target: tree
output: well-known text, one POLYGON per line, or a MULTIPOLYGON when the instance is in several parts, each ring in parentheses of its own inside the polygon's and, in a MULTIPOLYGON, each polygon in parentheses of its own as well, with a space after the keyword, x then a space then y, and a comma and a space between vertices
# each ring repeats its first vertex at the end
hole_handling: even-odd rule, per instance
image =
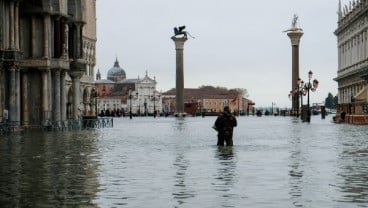
POLYGON ((334 99, 334 95, 333 97, 332 93, 328 93, 328 95, 326 99, 325 100, 325 107, 328 108, 334 108, 335 104, 334 99))
POLYGON ((240 93, 241 93, 242 97, 248 98, 249 96, 247 89, 241 88, 236 88, 232 90, 235 90, 240 93))
POLYGON ((334 98, 334 104, 333 109, 337 109, 338 101, 338 97, 337 94, 334 98))
POLYGON ((208 85, 201 85, 203 86, 199 86, 198 88, 204 90, 211 90, 211 91, 213 90, 225 92, 229 90, 225 87, 218 86, 216 87, 208 85))

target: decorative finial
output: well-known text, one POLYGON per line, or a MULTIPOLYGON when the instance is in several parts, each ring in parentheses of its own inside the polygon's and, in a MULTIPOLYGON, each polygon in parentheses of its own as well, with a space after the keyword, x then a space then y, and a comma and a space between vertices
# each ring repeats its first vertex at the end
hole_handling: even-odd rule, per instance
POLYGON ((338 9, 337 13, 338 15, 338 19, 340 20, 343 16, 341 4, 341 0, 339 0, 338 9))
POLYGON ((117 56, 116 57, 116 61, 115 59, 114 67, 120 67, 119 64, 117 56))

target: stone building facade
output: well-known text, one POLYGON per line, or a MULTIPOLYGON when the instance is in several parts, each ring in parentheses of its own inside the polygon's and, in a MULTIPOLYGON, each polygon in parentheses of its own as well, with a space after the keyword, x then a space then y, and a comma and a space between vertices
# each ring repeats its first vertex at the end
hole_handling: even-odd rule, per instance
POLYGON ((98 97, 97 101, 98 105, 98 112, 103 116, 107 111, 112 112, 119 112, 123 111, 127 113, 131 111, 133 115, 153 115, 154 112, 161 113, 162 109, 162 100, 161 93, 156 90, 157 82, 156 80, 149 77, 147 71, 143 78, 131 78, 127 79, 126 73, 124 69, 120 67, 118 60, 116 59, 114 66, 107 71, 107 79, 102 79, 99 70, 96 75, 96 88, 98 93, 98 97), (120 105, 117 105, 117 100, 120 100, 120 105))
MULTIPOLYGON (((230 110, 235 114, 244 114, 248 113, 253 110, 253 105, 254 105, 252 101, 243 97, 242 93, 236 90, 217 89, 213 87, 204 87, 200 88, 184 88, 184 96, 185 114, 191 115, 203 113, 211 115, 217 115, 218 113, 223 111, 224 106, 229 106, 230 110)), ((176 94, 176 89, 172 89, 168 91, 163 93, 163 112, 170 114, 172 114, 175 112, 176 94)))
POLYGON ((23 125, 41 125, 49 121, 61 121, 69 119, 78 119, 81 115, 94 115, 94 76, 96 37, 96 0, 0 0, 0 122, 8 121, 23 125))
POLYGON ((338 82, 338 117, 342 113, 347 115, 345 121, 351 123, 368 123, 368 92, 367 88, 368 72, 368 0, 360 0, 356 1, 351 1, 349 5, 341 6, 341 1, 339 2, 338 17, 338 27, 335 32, 338 43, 338 67, 337 76, 334 80, 338 82))

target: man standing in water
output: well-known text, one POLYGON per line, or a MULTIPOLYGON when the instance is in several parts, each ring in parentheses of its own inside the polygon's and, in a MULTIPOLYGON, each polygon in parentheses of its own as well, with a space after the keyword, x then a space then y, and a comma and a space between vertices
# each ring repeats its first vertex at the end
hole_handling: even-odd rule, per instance
POLYGON ((228 106, 225 106, 223 112, 218 117, 215 122, 214 126, 218 132, 218 140, 217 145, 220 146, 224 146, 225 141, 226 142, 226 146, 233 146, 233 138, 232 140, 233 134, 233 128, 237 126, 237 122, 236 117, 232 115, 228 106))

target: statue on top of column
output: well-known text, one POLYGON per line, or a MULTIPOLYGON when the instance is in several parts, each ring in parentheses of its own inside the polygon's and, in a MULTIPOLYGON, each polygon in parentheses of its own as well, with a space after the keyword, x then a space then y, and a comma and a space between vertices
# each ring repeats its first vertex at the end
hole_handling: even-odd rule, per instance
POLYGON ((302 29, 298 27, 298 17, 299 19, 298 15, 294 14, 292 21, 291 28, 285 31, 282 32, 286 32, 297 31, 302 31, 302 29))
POLYGON ((291 27, 293 28, 297 28, 297 25, 298 17, 295 13, 292 21, 292 26, 291 27))
POLYGON ((183 26, 175 27, 174 28, 174 37, 181 35, 183 35, 184 38, 187 38, 188 35, 194 39, 196 37, 194 37, 188 32, 184 30, 186 27, 184 24, 183 26))

